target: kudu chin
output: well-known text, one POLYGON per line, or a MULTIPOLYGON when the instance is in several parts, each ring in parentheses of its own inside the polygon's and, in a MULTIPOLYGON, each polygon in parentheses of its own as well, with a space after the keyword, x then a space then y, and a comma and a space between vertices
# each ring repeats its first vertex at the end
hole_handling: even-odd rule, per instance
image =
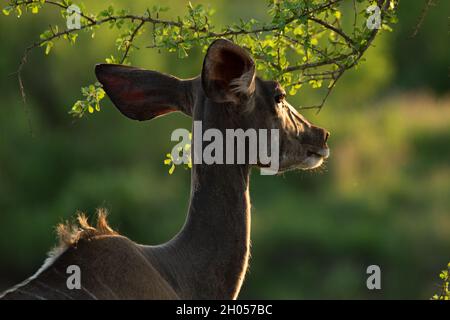
MULTIPOLYGON (((83 216, 79 217, 79 226, 59 226, 60 243, 38 273, 4 294, 3 299, 236 299, 248 268, 250 242, 250 216, 249 175, 252 167, 271 167, 262 161, 246 162, 251 157, 252 141, 257 141, 257 148, 274 149, 271 139, 247 139, 240 145, 246 154, 237 162, 194 163, 192 169, 192 189, 187 219, 181 231, 170 242, 155 246, 140 245, 116 233, 107 225, 104 212, 100 212, 96 226, 91 226, 83 216), (76 265, 81 273, 79 288, 70 290, 67 285, 67 268, 76 265)), ((95 73, 111 100, 123 115, 134 120, 149 120, 177 110, 189 116, 197 123, 201 121, 201 130, 194 130, 194 135, 202 134, 212 129, 226 136, 227 130, 277 130, 279 172, 294 169, 311 169, 321 165, 329 155, 327 144, 329 132, 311 124, 286 101, 284 91, 276 81, 265 81, 256 76, 255 63, 247 51, 227 40, 219 39, 210 45, 205 58, 201 75, 193 79, 183 80, 157 72, 119 65, 101 64, 96 66, 95 73)), ((203 139, 195 140, 192 150, 204 151, 210 145, 203 139)), ((223 148, 228 155, 236 150, 223 148)))

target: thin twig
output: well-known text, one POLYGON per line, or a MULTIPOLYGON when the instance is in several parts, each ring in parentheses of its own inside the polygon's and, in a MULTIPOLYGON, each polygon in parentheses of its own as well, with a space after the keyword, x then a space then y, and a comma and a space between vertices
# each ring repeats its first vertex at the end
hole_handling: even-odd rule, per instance
POLYGON ((331 25, 324 21, 314 17, 309 17, 308 19, 315 22, 332 31, 336 33, 342 37, 346 41, 349 46, 355 50, 354 48, 355 44, 353 40, 346 34, 341 30, 331 25))
POLYGON ((422 10, 418 23, 416 25, 411 37, 412 38, 416 37, 423 23, 424 22, 430 7, 433 5, 434 5, 433 0, 427 0, 427 1, 423 9, 422 10))
POLYGON ((129 54, 131 46, 137 35, 140 29, 144 26, 145 22, 143 21, 141 21, 130 36, 130 37, 127 41, 126 48, 123 56, 121 60, 120 64, 123 64, 127 58, 129 54))

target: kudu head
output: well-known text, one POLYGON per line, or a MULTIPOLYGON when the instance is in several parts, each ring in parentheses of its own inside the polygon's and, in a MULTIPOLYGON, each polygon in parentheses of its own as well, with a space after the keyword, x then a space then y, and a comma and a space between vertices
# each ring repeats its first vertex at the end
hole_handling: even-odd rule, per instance
POLYGON ((330 154, 326 143, 329 136, 327 131, 311 124, 286 101, 285 90, 275 81, 265 81, 256 76, 255 63, 247 51, 228 40, 220 39, 211 44, 205 57, 201 76, 190 80, 182 80, 157 72, 119 65, 101 64, 96 66, 96 75, 110 98, 123 115, 135 120, 149 120, 170 112, 180 111, 203 123, 205 128, 216 128, 223 132, 226 128, 243 129, 279 129, 279 172, 295 168, 310 169, 318 167, 330 154))

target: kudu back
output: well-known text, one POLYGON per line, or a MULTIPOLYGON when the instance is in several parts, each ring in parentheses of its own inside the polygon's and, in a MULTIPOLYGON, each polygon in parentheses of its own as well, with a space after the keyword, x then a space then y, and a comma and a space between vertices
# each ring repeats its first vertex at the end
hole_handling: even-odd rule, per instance
MULTIPOLYGON (((250 250, 250 217, 249 176, 252 167, 265 166, 261 164, 211 164, 195 163, 192 169, 192 188, 188 217, 182 230, 169 242, 156 246, 139 245, 109 229, 103 212, 99 214, 97 226, 90 226, 84 217, 80 217, 79 226, 59 226, 60 245, 52 253, 42 268, 33 276, 4 294, 3 299, 231 299, 237 298, 247 270, 250 250), (67 288, 67 268, 72 265, 80 266, 81 274, 81 288, 72 290, 67 288)), ((122 114, 131 119, 140 121, 149 120, 171 112, 181 112, 202 123, 202 130, 215 129, 224 134, 227 129, 279 129, 279 172, 294 169, 310 169, 318 167, 330 154, 326 143, 329 136, 327 131, 311 124, 286 101, 285 90, 275 81, 266 81, 257 77, 255 63, 247 51, 227 40, 220 39, 211 44, 204 59, 202 74, 196 78, 184 80, 157 72, 119 65, 105 64, 97 65, 95 69, 96 75, 109 97, 122 114)), ((201 150, 208 144, 202 142, 201 150)))

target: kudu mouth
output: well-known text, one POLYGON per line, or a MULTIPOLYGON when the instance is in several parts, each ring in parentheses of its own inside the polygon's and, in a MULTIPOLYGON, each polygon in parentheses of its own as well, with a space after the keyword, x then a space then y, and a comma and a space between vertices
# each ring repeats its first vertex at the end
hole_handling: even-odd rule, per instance
POLYGON ((315 150, 308 150, 307 153, 307 157, 309 157, 313 156, 321 158, 326 159, 328 158, 330 154, 330 150, 329 150, 328 146, 326 146, 324 147, 319 149, 314 151, 315 150))
POLYGON ((303 145, 306 150, 306 157, 302 162, 299 167, 305 170, 314 169, 320 167, 326 159, 328 159, 330 155, 330 150, 327 143, 330 133, 324 129, 318 127, 312 126, 310 134, 306 138, 303 142, 303 145))

